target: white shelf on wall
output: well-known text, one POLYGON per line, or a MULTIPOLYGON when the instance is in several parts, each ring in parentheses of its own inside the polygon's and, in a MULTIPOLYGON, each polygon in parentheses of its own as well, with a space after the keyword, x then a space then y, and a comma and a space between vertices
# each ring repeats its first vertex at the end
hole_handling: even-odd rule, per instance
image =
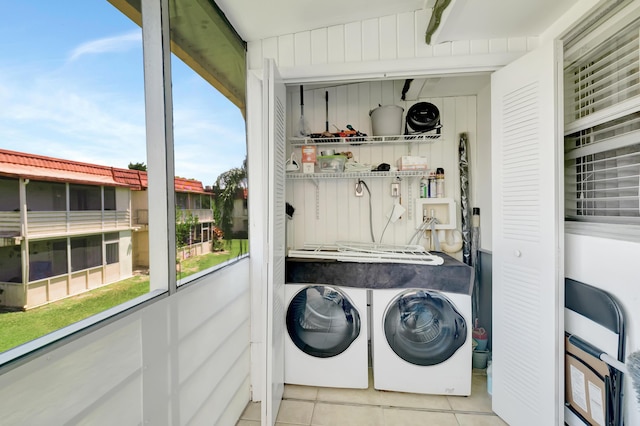
POLYGON ((430 132, 426 133, 391 136, 361 136, 324 138, 296 137, 289 138, 290 146, 317 145, 358 145, 377 144, 400 143, 412 142, 423 143, 432 143, 439 139, 441 134, 430 132))
POLYGON ((369 178, 382 178, 407 177, 428 176, 430 170, 414 170, 410 171, 399 171, 377 172, 373 171, 369 172, 320 172, 314 173, 288 172, 286 176, 287 179, 301 180, 311 180, 315 181, 325 179, 346 179, 369 178))

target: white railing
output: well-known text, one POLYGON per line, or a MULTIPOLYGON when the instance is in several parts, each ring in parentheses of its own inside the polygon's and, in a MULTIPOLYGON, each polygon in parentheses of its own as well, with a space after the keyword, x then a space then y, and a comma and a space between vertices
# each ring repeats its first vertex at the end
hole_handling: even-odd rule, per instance
POLYGON ((69 212, 47 211, 27 212, 27 232, 29 236, 62 235, 70 233, 78 233, 98 231, 113 231, 130 229, 130 213, 127 211, 73 211, 69 212))
POLYGON ((198 218, 199 223, 209 222, 213 222, 213 210, 209 209, 185 209, 181 211, 183 218, 178 217, 177 219, 180 220, 184 218, 184 215, 188 214, 189 212, 198 218))
POLYGON ((0 212, 0 234, 5 235, 3 234, 20 235, 20 212, 0 212))

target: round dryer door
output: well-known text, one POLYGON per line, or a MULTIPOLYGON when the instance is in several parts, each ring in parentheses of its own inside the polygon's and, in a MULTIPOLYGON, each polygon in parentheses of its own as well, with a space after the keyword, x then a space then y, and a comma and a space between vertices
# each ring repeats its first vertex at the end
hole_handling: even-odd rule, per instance
POLYGON ((384 316, 384 330, 387 341, 392 349, 398 356, 406 361, 416 365, 427 366, 438 364, 450 358, 465 342, 467 335, 467 328, 465 320, 452 303, 445 296, 438 292, 423 290, 408 290, 398 295, 388 306, 384 316))
POLYGON ((360 332, 360 317, 358 312, 344 292, 337 288, 326 286, 310 286, 304 288, 295 295, 289 304, 286 317, 287 330, 292 341, 300 350, 314 357, 325 358, 335 356, 345 351, 358 336, 360 332))

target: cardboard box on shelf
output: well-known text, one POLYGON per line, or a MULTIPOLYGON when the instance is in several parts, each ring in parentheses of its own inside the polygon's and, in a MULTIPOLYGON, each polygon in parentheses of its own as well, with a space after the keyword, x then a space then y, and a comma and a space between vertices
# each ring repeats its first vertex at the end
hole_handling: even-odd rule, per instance
POLYGON ((315 166, 317 153, 316 146, 302 146, 302 169, 303 173, 314 173, 315 166))
POLYGON ((399 160, 397 161, 398 169, 402 171, 413 170, 428 170, 427 163, 427 158, 423 156, 401 156, 399 160))

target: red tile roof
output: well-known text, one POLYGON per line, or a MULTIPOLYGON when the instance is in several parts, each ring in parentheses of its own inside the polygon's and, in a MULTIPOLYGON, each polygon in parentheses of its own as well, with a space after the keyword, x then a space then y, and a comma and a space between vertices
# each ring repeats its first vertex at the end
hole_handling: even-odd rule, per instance
POLYGON ((112 186, 126 186, 123 184, 115 181, 111 169, 109 167, 54 158, 19 152, 4 150, 0 150, 0 175, 27 178, 37 180, 57 181, 112 186))
POLYGON ((176 192, 201 193, 206 193, 201 182, 196 180, 183 178, 179 177, 175 177, 174 182, 176 192))
MULTIPOLYGON (((147 172, 135 170, 110 167, 19 152, 0 149, 0 176, 5 176, 19 178, 27 178, 37 180, 66 182, 110 186, 124 186, 136 190, 142 190, 148 188, 147 172)), ((206 193, 201 182, 196 180, 175 177, 175 192, 206 193)))
POLYGON ((141 190, 146 188, 147 186, 146 172, 142 171, 127 169, 112 168, 112 173, 115 181, 125 184, 135 190, 141 190), (144 175, 144 181, 143 183, 142 175, 144 175))

